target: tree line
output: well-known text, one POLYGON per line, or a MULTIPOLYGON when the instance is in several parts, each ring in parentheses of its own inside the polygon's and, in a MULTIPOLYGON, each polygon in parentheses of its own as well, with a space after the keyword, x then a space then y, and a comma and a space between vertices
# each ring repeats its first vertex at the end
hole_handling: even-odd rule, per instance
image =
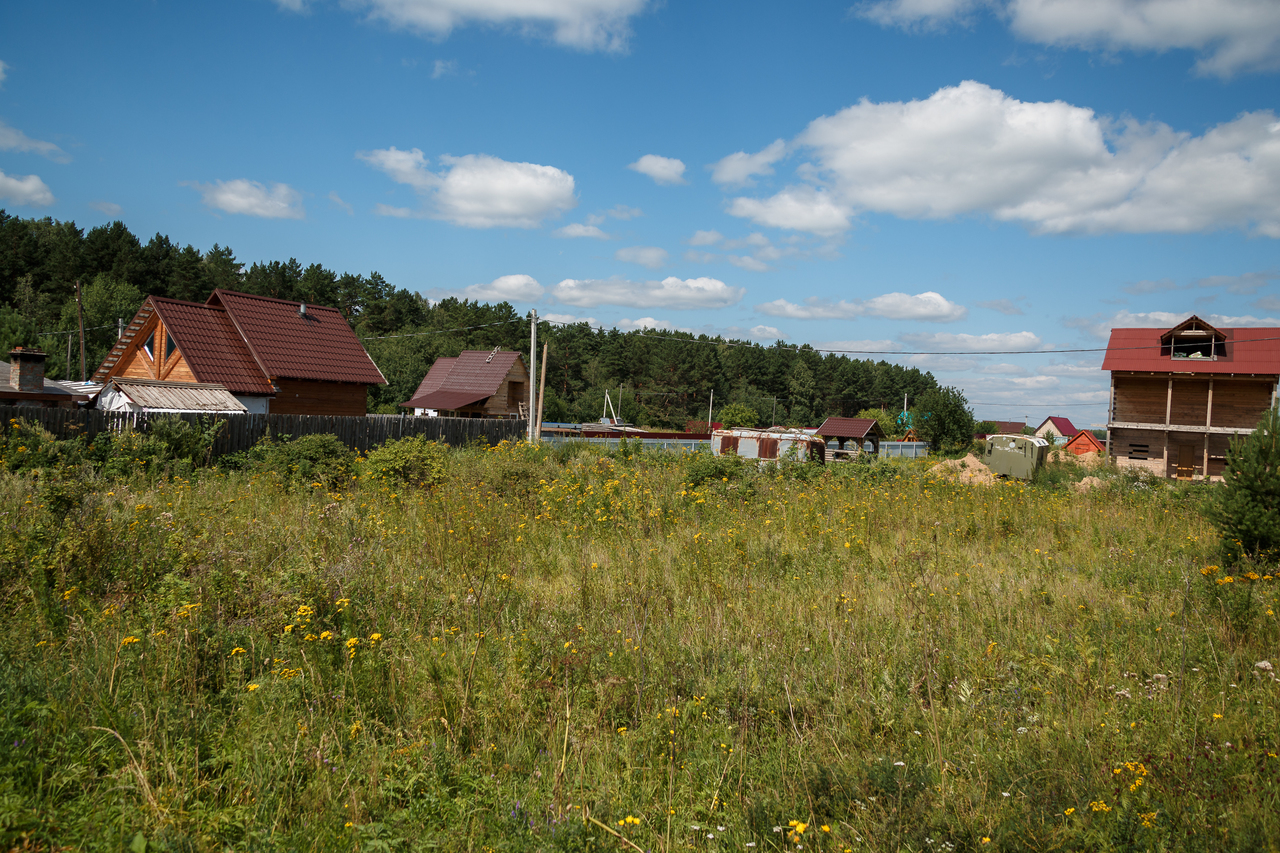
MULTIPOLYGON (((396 404, 409 400, 436 357, 457 355, 461 350, 502 348, 529 355, 528 318, 506 302, 495 305, 453 298, 432 301, 389 282, 377 272, 339 274, 315 262, 305 267, 295 259, 242 263, 230 248, 216 244, 205 252, 158 233, 144 244, 120 220, 85 231, 70 221, 13 217, 0 209, 0 346, 39 345, 47 352, 49 377, 80 379, 76 281, 81 283, 88 371, 91 375, 117 340, 118 322, 128 323, 148 294, 202 302, 217 288, 335 307, 341 310, 390 384, 370 389, 370 412, 400 412, 396 404)), ((602 416, 607 391, 621 418, 645 426, 682 430, 688 421, 707 419, 713 393, 717 412, 730 405, 753 413, 757 424, 817 425, 826 415, 854 416, 873 408, 899 412, 904 394, 917 410, 917 427, 933 433, 924 414, 940 407, 968 409, 958 390, 941 388, 931 373, 881 360, 857 359, 777 342, 769 347, 748 341, 674 331, 622 331, 540 322, 538 341, 550 343, 544 418, 548 421, 592 421, 602 416)))

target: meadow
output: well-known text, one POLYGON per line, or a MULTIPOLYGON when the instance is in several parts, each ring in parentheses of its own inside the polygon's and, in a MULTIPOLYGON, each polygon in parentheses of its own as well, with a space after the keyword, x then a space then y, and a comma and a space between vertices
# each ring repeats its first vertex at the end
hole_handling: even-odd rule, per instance
POLYGON ((1219 540, 1199 512, 1206 488, 1107 473, 1100 488, 1078 494, 1070 485, 1084 474, 1064 464, 1033 482, 971 487, 933 477, 926 462, 759 468, 737 460, 576 446, 450 450, 434 485, 415 485, 362 465, 329 478, 218 468, 0 473, 0 685, 0 843, 16 850, 716 851, 1273 850, 1280 841, 1280 745, 1276 581, 1265 566, 1219 566, 1219 540))

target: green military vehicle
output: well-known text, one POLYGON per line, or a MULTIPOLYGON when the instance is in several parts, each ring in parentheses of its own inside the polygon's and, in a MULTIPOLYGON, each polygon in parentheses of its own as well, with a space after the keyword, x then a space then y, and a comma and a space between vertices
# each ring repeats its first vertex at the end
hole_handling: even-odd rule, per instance
POLYGON ((982 461, 994 474, 1026 480, 1031 479, 1035 470, 1045 463, 1051 444, 1046 440, 1035 436, 998 434, 987 438, 982 461))

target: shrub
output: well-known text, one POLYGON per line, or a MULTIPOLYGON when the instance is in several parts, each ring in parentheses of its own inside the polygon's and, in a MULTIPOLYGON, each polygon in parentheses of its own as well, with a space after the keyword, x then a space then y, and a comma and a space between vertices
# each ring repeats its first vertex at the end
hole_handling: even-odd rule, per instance
POLYGON ((1232 440, 1223 476, 1224 486, 1216 491, 1206 503, 1205 513, 1221 535, 1224 560, 1231 566, 1246 556, 1261 561, 1273 561, 1280 557, 1280 514, 1275 510, 1280 504, 1280 409, 1272 408, 1263 416, 1254 432, 1243 441, 1232 440))
POLYGON ((334 435, 315 434, 288 441, 288 435, 282 440, 267 436, 246 452, 224 457, 223 462, 227 467, 241 469, 252 472, 274 472, 286 481, 320 482, 327 487, 333 488, 349 480, 356 455, 334 435))
POLYGON ((419 436, 388 441, 368 454, 363 466, 367 475, 384 476, 405 482, 426 486, 436 485, 444 478, 447 447, 419 436))
POLYGON ((742 403, 733 403, 723 407, 718 414, 718 418, 724 429, 730 429, 738 427, 755 428, 760 420, 756 410, 742 403))

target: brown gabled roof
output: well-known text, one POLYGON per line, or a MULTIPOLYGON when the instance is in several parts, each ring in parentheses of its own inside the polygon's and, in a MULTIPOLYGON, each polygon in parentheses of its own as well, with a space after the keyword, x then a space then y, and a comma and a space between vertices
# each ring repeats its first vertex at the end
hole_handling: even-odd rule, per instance
POLYGON ((508 372, 522 358, 518 352, 463 351, 458 357, 451 359, 437 359, 412 399, 399 405, 406 407, 452 410, 487 398, 498 392, 508 372), (443 376, 434 377, 441 362, 449 362, 442 368, 443 376), (435 387, 423 393, 423 388, 434 382, 435 387))
POLYGON ((249 348, 223 308, 160 297, 148 297, 148 301, 169 332, 191 371, 199 382, 220 384, 233 393, 270 396, 275 390, 256 362, 249 348))
POLYGON ((240 293, 218 289, 210 297, 206 305, 223 307, 248 346, 261 371, 271 378, 279 377, 365 384, 388 384, 338 309, 306 304, 305 314, 299 311, 303 303, 240 293))
POLYGON ((885 437, 882 429, 877 420, 868 418, 856 418, 828 417, 815 433, 825 438, 865 438, 870 435, 875 435, 881 438, 885 437))
POLYGON ((440 357, 434 362, 412 397, 416 398, 438 390, 444 382, 457 359, 456 357, 440 357))

